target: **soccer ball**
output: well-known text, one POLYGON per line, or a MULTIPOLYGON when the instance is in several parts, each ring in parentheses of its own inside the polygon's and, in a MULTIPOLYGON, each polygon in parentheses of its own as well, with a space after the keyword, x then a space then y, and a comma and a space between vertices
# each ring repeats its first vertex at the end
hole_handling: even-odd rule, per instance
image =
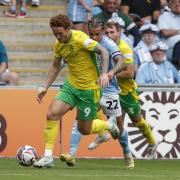
POLYGON ((20 164, 20 165, 25 166, 31 166, 37 158, 37 152, 34 147, 27 145, 23 145, 25 146, 21 146, 17 151, 17 152, 16 156, 20 164))

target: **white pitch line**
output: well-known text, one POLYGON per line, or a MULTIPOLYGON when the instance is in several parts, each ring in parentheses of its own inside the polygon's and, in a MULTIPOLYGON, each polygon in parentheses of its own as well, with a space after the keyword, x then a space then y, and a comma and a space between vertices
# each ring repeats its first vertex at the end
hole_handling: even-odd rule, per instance
MULTIPOLYGON (((136 177, 151 178, 151 179, 157 177, 153 175, 148 175, 146 174, 142 175, 134 174, 130 175, 126 174, 117 174, 113 175, 105 174, 101 175, 103 174, 85 174, 79 175, 81 174, 60 174, 62 173, 58 174, 62 177, 62 176, 65 177, 90 177, 88 176, 95 177, 136 177)), ((31 174, 15 173, 2 173, 4 174, 0 174, 2 176, 29 176, 40 175, 35 173, 31 174)), ((156 176, 159 177, 164 177, 165 179, 165 176, 159 175, 161 176, 156 176)), ((180 178, 180 176, 176 176, 176 178, 180 178)))

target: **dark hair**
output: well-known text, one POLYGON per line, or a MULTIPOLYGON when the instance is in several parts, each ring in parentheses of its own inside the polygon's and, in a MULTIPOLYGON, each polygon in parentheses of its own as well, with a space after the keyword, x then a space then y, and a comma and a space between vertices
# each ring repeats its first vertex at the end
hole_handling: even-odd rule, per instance
POLYGON ((88 29, 95 28, 99 27, 99 25, 102 29, 103 30, 105 26, 104 23, 105 22, 99 21, 96 19, 91 19, 88 23, 88 29))
POLYGON ((64 27, 66 29, 70 28, 71 24, 71 22, 69 18, 65 15, 60 14, 56 16, 55 16, 50 19, 50 27, 64 27))

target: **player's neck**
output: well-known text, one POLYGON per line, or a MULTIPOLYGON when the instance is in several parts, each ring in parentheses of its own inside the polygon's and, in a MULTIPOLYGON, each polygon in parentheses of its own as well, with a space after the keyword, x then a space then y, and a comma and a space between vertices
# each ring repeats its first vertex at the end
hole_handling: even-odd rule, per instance
POLYGON ((72 31, 70 29, 67 36, 67 40, 63 43, 65 44, 69 43, 71 39, 72 35, 72 31))
POLYGON ((117 39, 116 42, 117 45, 119 45, 120 41, 120 39, 117 39))

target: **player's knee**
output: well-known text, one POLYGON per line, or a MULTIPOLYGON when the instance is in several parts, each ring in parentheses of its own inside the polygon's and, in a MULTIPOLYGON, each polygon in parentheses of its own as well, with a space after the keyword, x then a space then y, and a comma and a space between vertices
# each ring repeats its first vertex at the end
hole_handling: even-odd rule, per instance
POLYGON ((89 135, 90 134, 90 130, 86 128, 82 127, 77 126, 79 127, 78 128, 79 132, 83 135, 89 135))
POLYGON ((48 110, 47 115, 46 116, 48 120, 57 120, 58 118, 59 117, 52 112, 53 111, 48 110))
POLYGON ((131 118, 131 120, 134 126, 135 125, 136 127, 136 123, 137 124, 141 121, 142 117, 142 115, 138 115, 138 116, 131 118))
POLYGON ((82 130, 79 132, 83 135, 90 135, 90 131, 86 130, 82 130))

